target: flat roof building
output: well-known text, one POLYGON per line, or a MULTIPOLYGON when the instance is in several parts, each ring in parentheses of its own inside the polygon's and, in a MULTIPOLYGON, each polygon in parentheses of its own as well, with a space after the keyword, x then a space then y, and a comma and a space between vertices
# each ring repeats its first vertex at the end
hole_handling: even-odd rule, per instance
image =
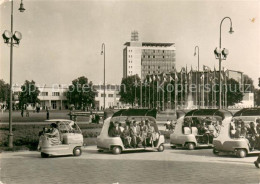
POLYGON ((125 48, 123 50, 123 77, 125 77, 137 74, 141 79, 145 79, 147 75, 164 73, 168 73, 174 71, 176 59, 175 58, 175 53, 176 49, 174 43, 161 43, 147 42, 131 41, 124 44, 125 48))

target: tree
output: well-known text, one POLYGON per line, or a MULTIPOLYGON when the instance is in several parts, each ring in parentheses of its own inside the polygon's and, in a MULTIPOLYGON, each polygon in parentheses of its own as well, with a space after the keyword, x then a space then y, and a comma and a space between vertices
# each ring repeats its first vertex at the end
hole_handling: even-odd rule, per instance
POLYGON ((70 104, 72 104, 78 109, 82 109, 86 107, 92 106, 93 108, 95 105, 95 95, 96 91, 93 89, 93 85, 91 81, 89 83, 88 78, 87 78, 83 76, 80 77, 72 81, 72 85, 69 86, 69 90, 67 94, 67 98, 70 104))
POLYGON ((231 78, 227 80, 227 104, 228 106, 232 106, 236 104, 236 103, 240 103, 241 102, 243 98, 243 94, 240 87, 239 83, 235 80, 231 78))
POLYGON ((134 101, 137 100, 137 102, 139 102, 140 96, 140 79, 138 75, 133 75, 122 79, 121 83, 120 92, 119 91, 120 97, 121 95, 120 101, 127 104, 127 103, 132 105, 136 102, 134 101), (135 98, 136 96, 136 99, 135 98))
POLYGON ((9 97, 10 92, 10 88, 9 84, 4 82, 5 81, 1 79, 0 82, 0 102, 6 102, 6 104, 9 104, 10 95, 9 97))
POLYGON ((254 95, 255 99, 253 100, 255 100, 255 104, 256 106, 260 106, 260 89, 255 89, 255 91, 254 95))
POLYGON ((21 108, 25 106, 23 105, 30 104, 36 105, 35 104, 40 102, 40 100, 38 98, 40 92, 38 88, 37 86, 36 88, 35 82, 33 80, 31 81, 26 80, 24 84, 21 86, 21 90, 22 90, 19 96, 19 107, 21 108))
POLYGON ((252 78, 251 79, 248 75, 244 74, 243 76, 244 78, 243 83, 244 87, 244 91, 245 93, 254 92, 255 87, 254 86, 252 78))

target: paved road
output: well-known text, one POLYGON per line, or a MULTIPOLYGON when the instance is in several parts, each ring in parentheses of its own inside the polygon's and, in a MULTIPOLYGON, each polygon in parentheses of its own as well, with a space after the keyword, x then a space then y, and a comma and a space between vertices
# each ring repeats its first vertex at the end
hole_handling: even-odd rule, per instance
POLYGON ((39 183, 86 183, 93 184, 98 183, 111 184, 115 183, 122 184, 127 183, 131 184, 136 183, 210 183, 260 183, 260 171, 252 164, 256 157, 249 157, 241 159, 230 156, 218 157, 213 155, 211 149, 201 149, 192 151, 179 149, 174 151, 166 144, 166 149, 163 153, 157 152, 138 152, 124 153, 120 155, 115 155, 108 153, 98 153, 95 146, 88 147, 83 149, 83 154, 79 157, 68 156, 64 157, 54 157, 45 159, 41 158, 39 152, 26 152, 4 153, 0 153, 1 161, 1 177, 0 182, 8 184, 17 183, 26 184, 30 183, 34 184, 39 183))

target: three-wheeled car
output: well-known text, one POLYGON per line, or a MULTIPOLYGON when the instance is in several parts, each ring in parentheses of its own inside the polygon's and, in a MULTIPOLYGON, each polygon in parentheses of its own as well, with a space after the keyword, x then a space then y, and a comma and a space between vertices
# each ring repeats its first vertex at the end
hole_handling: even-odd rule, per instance
POLYGON ((111 151, 115 154, 119 154, 123 151, 146 150, 157 150, 160 152, 164 151, 164 135, 161 135, 158 129, 156 122, 156 109, 123 109, 113 114, 113 116, 106 119, 104 123, 100 134, 97 138, 97 147, 99 152, 106 151, 104 150, 111 151), (138 144, 138 138, 140 138, 141 134, 146 137, 142 137, 142 141, 138 145, 135 145, 134 146, 133 140, 137 141, 138 144), (119 123, 121 131, 116 131, 115 124, 119 123), (128 130, 133 132, 136 130, 135 136, 131 133, 127 134, 128 130), (149 130, 151 135, 149 138, 149 130), (112 134, 116 132, 118 134, 112 134))
POLYGON ((46 120, 48 121, 46 122, 55 123, 57 128, 58 129, 60 138, 59 137, 59 142, 58 142, 54 144, 53 143, 50 136, 47 136, 48 133, 42 131, 42 135, 40 137, 38 149, 41 153, 41 157, 45 158, 50 156, 65 155, 69 155, 80 156, 82 151, 81 148, 83 145, 83 136, 81 131, 79 127, 74 121, 63 119, 54 119, 50 120, 46 120))
POLYGON ((185 147, 191 150, 195 149, 197 147, 213 147, 213 139, 217 137, 221 131, 221 124, 226 121, 232 117, 232 113, 228 111, 224 110, 212 109, 196 109, 188 112, 180 117, 177 121, 174 132, 170 136, 170 143, 172 148, 179 147, 185 147))
POLYGON ((235 113, 232 120, 223 123, 223 127, 220 136, 213 141, 214 147, 214 153, 218 153, 221 152, 234 154, 241 158, 242 158, 249 154, 253 154, 260 153, 260 108, 245 108, 235 113))

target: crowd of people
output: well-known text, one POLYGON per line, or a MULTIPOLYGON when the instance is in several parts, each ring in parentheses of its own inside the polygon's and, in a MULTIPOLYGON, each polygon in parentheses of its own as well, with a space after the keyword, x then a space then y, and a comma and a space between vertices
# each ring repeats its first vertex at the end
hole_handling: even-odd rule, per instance
POLYGON ((121 123, 117 121, 111 122, 109 127, 108 134, 111 137, 120 137, 123 143, 125 148, 133 148, 144 147, 144 148, 149 146, 154 147, 159 137, 159 134, 151 124, 151 123, 147 118, 144 122, 142 119, 139 123, 135 121, 134 117, 131 121, 127 119, 124 125, 121 123))
POLYGON ((248 124, 246 124, 243 120, 239 119, 233 119, 231 124, 230 131, 231 138, 244 138, 248 139, 249 146, 252 151, 255 149, 256 149, 260 150, 260 119, 256 119, 256 121, 255 122, 251 122, 248 124))
POLYGON ((198 142, 204 144, 212 144, 213 142, 213 138, 218 136, 220 133, 222 125, 222 122, 217 120, 218 119, 214 119, 207 117, 203 118, 185 118, 183 127, 183 131, 185 134, 184 129, 188 128, 190 133, 193 134, 195 134, 198 142))

